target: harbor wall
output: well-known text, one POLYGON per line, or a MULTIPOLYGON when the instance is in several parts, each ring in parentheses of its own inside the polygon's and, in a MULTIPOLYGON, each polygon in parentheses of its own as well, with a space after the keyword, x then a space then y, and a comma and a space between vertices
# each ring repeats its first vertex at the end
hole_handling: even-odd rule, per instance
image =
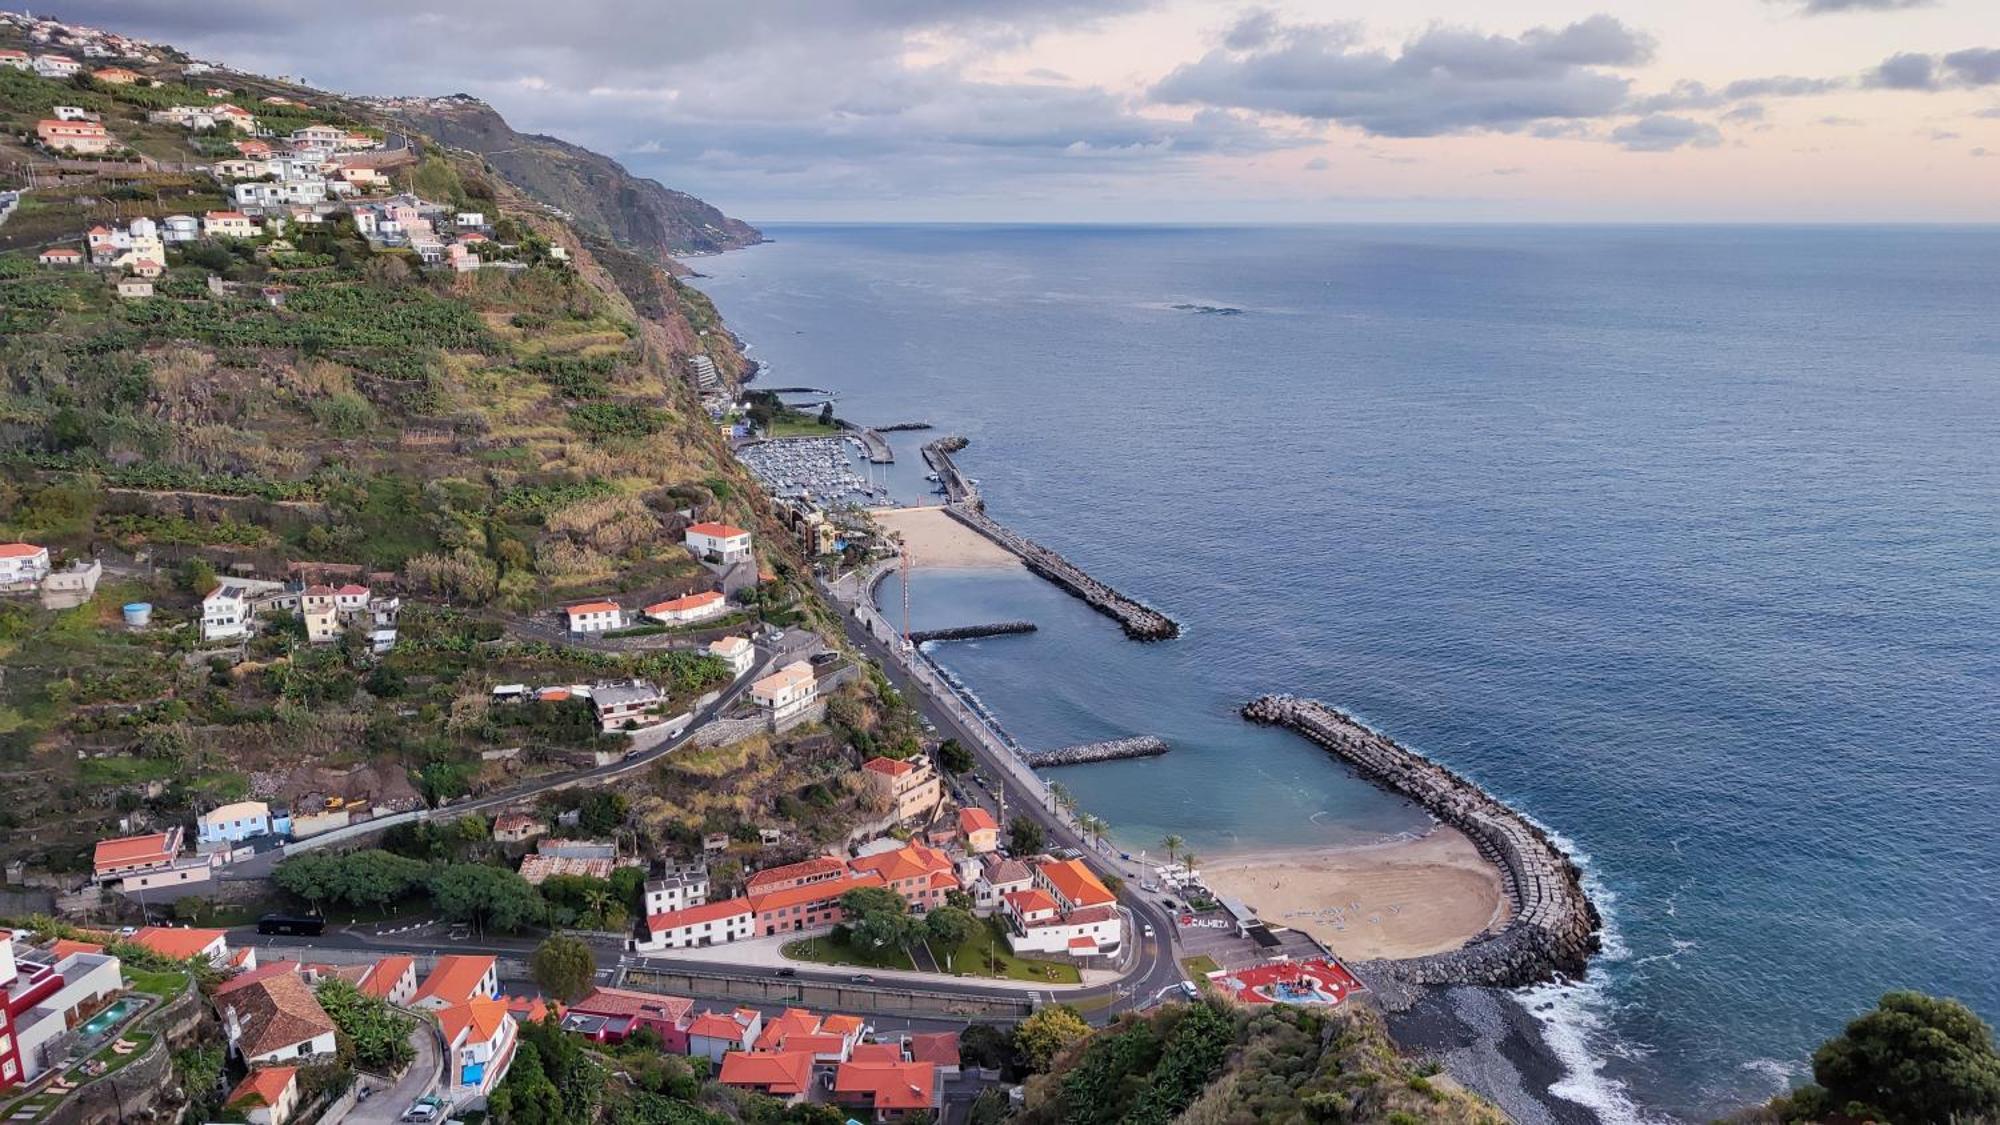
POLYGON ((1026 621, 1001 622, 912 631, 909 636, 911 643, 919 645, 934 641, 968 640, 994 636, 1017 635, 1037 632, 1037 627, 1034 623, 1026 621))
POLYGON ((1466 778, 1371 729, 1346 714, 1316 701, 1276 695, 1261 697, 1242 708, 1243 717, 1255 723, 1284 727, 1324 747, 1368 778, 1419 803, 1442 822, 1464 832, 1486 858, 1499 868, 1512 910, 1506 922, 1455 951, 1404 960, 1373 963, 1369 968, 1410 984, 1465 984, 1512 988, 1585 973, 1589 957, 1600 948, 1601 916, 1583 888, 1579 868, 1540 828, 1466 778))

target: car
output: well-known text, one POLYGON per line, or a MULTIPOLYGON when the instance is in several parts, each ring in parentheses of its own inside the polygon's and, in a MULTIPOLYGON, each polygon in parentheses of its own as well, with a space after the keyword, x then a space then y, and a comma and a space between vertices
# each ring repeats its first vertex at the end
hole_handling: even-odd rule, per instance
POLYGON ((1155 928, 1150 924, 1145 924, 1143 928, 1143 936, 1147 938, 1151 938, 1155 936, 1155 928))
POLYGON ((469 925, 464 923, 456 923, 451 926, 448 935, 448 940, 455 941, 461 941, 468 940, 471 936, 471 930, 469 925))
POLYGON ((774 976, 781 978, 792 978, 797 976, 797 969, 790 967, 783 967, 776 970, 774 976))
POLYGON ((117 935, 121 937, 129 937, 134 936, 137 932, 137 927, 129 926, 123 926, 118 928, 117 935))
POLYGON ((427 1102, 418 1102, 410 1107, 403 1115, 404 1120, 414 1122, 429 1122, 438 1115, 438 1106, 427 1102))
POLYGON ((866 974, 854 974, 849 979, 849 983, 860 984, 871 984, 875 983, 875 979, 872 975, 866 974))
POLYGON ((1194 982, 1187 980, 1182 980, 1178 986, 1183 995, 1190 999, 1194 999, 1200 997, 1200 991, 1194 982))

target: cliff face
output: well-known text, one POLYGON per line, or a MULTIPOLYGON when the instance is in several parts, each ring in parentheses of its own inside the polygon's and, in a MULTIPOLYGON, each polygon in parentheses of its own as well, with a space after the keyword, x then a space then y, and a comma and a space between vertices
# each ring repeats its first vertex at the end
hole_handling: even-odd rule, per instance
POLYGON ((630 173, 613 159, 553 137, 516 132, 489 104, 460 94, 449 98, 392 100, 376 103, 377 109, 448 146, 476 153, 532 199, 562 212, 584 233, 604 238, 632 251, 660 258, 718 252, 761 242, 761 232, 698 198, 630 173))

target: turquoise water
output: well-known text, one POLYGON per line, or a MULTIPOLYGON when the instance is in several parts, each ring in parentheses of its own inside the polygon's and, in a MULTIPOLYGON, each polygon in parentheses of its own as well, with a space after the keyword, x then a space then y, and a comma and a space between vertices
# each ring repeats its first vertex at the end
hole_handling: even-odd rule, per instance
POLYGON ((143 1002, 127 998, 115 1001, 91 1017, 82 1024, 80 1030, 84 1037, 89 1038, 103 1035, 134 1011, 141 1007, 143 1002))
MULTIPOLYGON (((1369 838, 1406 829, 1416 818, 1300 741, 1240 724, 1234 710, 1259 692, 1292 691, 1332 701, 1467 773, 1559 833, 1585 861, 1611 919, 1610 947, 1586 986, 1537 998, 1573 1073, 1560 1089, 1611 1117, 1709 1118, 1796 1079, 1812 1046, 1889 987, 1950 992, 1999 1018, 2000 807, 2000 233, 1990 229, 1192 228, 779 227, 773 244, 700 262, 729 322, 771 366, 768 382, 834 388, 843 417, 877 423, 924 419, 973 439, 961 458, 999 517, 1185 623, 1184 638, 1151 647, 1025 574, 931 573, 914 580, 912 616, 924 625, 1029 617, 1042 631, 937 650, 1012 732, 1032 747, 1150 732, 1174 743, 1167 757, 1066 771, 1062 778, 1128 847, 1152 846, 1170 828, 1201 849, 1369 838)), ((900 434, 893 479, 906 496, 923 492, 918 434, 900 434)))

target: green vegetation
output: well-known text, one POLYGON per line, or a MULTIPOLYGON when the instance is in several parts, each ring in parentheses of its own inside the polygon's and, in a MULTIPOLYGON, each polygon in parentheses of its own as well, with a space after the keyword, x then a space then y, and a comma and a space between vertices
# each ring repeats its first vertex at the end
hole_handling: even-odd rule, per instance
POLYGON ((1990 1121, 2000 1116, 2000 1058, 1992 1028, 1959 1001, 1907 991, 1884 994, 1874 1010, 1855 1019, 1813 1053, 1814 1082, 1773 1101, 1765 1113, 1782 1121, 1818 1121, 1836 1117, 1907 1125, 1952 1121, 1990 1121))
POLYGON ((1301 1123, 1331 1121, 1409 1125, 1419 1122, 1499 1124, 1506 1119, 1490 1104, 1427 1080, 1413 1064, 1398 1054, 1373 1010, 1351 1006, 1320 1010, 1278 1005, 1245 1010, 1209 1002, 1167 1005, 1144 1015, 1129 1015, 1088 1038, 1026 1032, 1042 1011, 1022 1024, 1016 1040, 1033 1063, 1045 1060, 1049 1073, 1030 1080, 1023 1123, 1229 1123, 1301 1123))
POLYGON ((576 938, 558 935, 545 939, 531 955, 530 968, 534 979, 545 995, 573 1004, 592 990, 597 967, 593 953, 588 945, 576 938))
POLYGON ((1072 1045, 1089 1038, 1090 1027, 1072 1008, 1062 1005, 1050 1005, 1038 1009, 1017 1026, 1014 1037, 1015 1046, 1028 1066, 1035 1070, 1047 1070, 1057 1056, 1072 1045))
POLYGON ((343 1062, 377 1073, 389 1073, 409 1064, 416 1055, 408 1037, 415 1027, 414 1021, 392 1008, 384 1000, 363 994, 351 984, 338 978, 329 978, 317 986, 316 997, 337 1028, 339 1053, 343 1062))

